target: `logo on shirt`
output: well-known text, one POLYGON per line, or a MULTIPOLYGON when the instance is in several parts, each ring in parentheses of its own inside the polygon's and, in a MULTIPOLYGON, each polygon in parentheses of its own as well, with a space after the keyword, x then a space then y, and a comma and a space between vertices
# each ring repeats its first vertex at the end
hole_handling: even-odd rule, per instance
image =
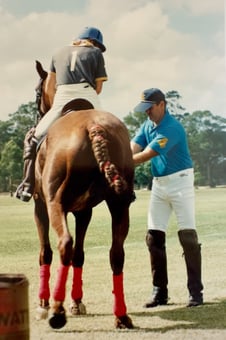
POLYGON ((160 148, 164 148, 166 145, 168 141, 168 139, 167 138, 163 138, 157 141, 158 145, 159 143, 160 148))

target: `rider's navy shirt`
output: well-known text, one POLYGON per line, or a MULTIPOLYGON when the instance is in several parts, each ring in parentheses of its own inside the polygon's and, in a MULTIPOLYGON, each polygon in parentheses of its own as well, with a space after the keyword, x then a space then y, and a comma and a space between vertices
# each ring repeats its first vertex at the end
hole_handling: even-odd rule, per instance
POLYGON ((155 125, 149 118, 142 124, 136 136, 132 139, 135 143, 140 145, 143 149, 148 146, 159 154, 151 159, 151 172, 154 177, 159 177, 169 175, 173 173, 193 167, 192 161, 190 155, 185 131, 181 123, 172 116, 166 108, 165 115, 159 124, 155 125))
POLYGON ((57 85, 63 85, 84 83, 88 83, 95 89, 96 84, 95 83, 96 80, 107 80, 107 74, 106 74, 104 58, 100 49, 94 46, 87 46, 69 45, 71 46, 66 46, 60 50, 53 56, 50 67, 50 71, 56 73, 56 79, 57 85))

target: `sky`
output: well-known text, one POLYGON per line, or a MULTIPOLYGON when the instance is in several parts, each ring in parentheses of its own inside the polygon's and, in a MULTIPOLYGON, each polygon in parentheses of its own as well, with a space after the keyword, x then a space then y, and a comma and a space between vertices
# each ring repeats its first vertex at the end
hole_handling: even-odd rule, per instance
POLYGON ((93 26, 99 28, 103 34, 105 45, 107 49, 104 56, 108 80, 104 84, 100 99, 103 109, 109 111, 122 118, 129 114, 140 101, 142 91, 152 87, 159 87, 164 93, 173 90, 178 91, 181 97, 181 103, 189 113, 199 110, 209 110, 212 114, 226 117, 226 93, 225 22, 226 6, 223 0, 207 0, 203 1, 191 0, 125 0, 121 1, 109 0, 41 0, 37 1, 25 0, 0 0, 0 44, 1 48, 0 57, 0 95, 1 101, 0 120, 9 120, 9 114, 16 112, 20 105, 25 104, 35 100, 35 88, 39 79, 35 69, 35 60, 39 60, 48 71, 52 55, 60 48, 71 43, 72 39, 76 37, 85 26, 93 26))

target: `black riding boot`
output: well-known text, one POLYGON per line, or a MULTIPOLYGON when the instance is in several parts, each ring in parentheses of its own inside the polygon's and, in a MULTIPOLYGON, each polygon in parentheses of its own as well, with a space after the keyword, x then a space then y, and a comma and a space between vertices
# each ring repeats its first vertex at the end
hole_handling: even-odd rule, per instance
POLYGON ((194 307, 203 304, 203 293, 202 295, 203 285, 201 279, 201 246, 198 242, 198 239, 196 231, 191 229, 181 230, 178 232, 179 240, 183 248, 187 272, 187 285, 189 292, 189 301, 187 307, 194 307))
POLYGON ((165 247, 165 233, 161 231, 155 230, 148 230, 146 237, 146 241, 150 254, 150 260, 152 273, 153 285, 153 290, 152 295, 149 301, 145 303, 144 307, 149 308, 154 307, 158 305, 166 305, 168 300, 168 291, 167 286, 168 282, 167 267, 167 259, 165 247))
POLYGON ((23 155, 24 163, 24 178, 22 182, 18 187, 15 194, 17 198, 21 200, 26 202, 30 200, 33 194, 34 188, 35 178, 34 171, 36 155, 37 141, 33 136, 34 134, 34 129, 31 129, 27 134, 25 138, 24 145, 24 157, 23 155))

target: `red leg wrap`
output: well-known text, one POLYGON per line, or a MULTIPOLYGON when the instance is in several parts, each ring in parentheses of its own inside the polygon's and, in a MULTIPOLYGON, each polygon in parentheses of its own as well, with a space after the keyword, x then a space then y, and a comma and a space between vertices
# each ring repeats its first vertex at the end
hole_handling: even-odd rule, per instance
POLYGON ((50 296, 49 282, 50 276, 50 265, 45 264, 40 266, 40 279, 39 296, 40 300, 49 300, 50 296))
POLYGON ((54 290, 53 297, 55 301, 63 301, 65 300, 66 290, 66 284, 68 273, 70 266, 68 266, 60 265, 59 269, 58 270, 58 275, 56 285, 54 290))
POLYGON ((115 316, 116 315, 118 317, 126 315, 127 310, 126 307, 124 299, 123 279, 123 273, 119 274, 121 275, 113 275, 113 289, 112 293, 114 294, 114 306, 113 311, 115 316))
POLYGON ((73 267, 73 282, 71 294, 71 298, 74 300, 77 300, 82 299, 83 295, 82 286, 82 267, 73 267))

